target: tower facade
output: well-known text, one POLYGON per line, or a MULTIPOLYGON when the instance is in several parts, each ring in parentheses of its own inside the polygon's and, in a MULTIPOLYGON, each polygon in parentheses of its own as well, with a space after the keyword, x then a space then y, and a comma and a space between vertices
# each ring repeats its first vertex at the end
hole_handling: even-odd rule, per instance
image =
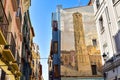
POLYGON ((94 7, 89 5, 87 6, 76 7, 70 8, 61 8, 60 11, 60 15, 58 16, 60 20, 61 21, 58 21, 60 29, 60 61, 61 59, 60 70, 61 80, 71 79, 74 80, 78 79, 83 80, 81 79, 89 80, 87 79, 100 80, 98 79, 103 80, 102 73, 102 61, 100 53, 99 44, 97 35, 97 31, 95 25, 94 17, 93 12, 94 14, 93 8, 94 7))
POLYGON ((52 34, 51 49, 49 59, 49 63, 48 61, 50 71, 49 72, 49 79, 56 80, 79 80, 77 79, 84 80, 90 80, 88 79, 97 80, 103 80, 102 71, 102 62, 100 53, 98 40, 97 33, 95 25, 94 17, 93 12, 93 7, 89 5, 87 6, 76 7, 70 8, 62 8, 61 6, 57 7, 57 12, 56 10, 55 14, 52 14, 52 34), (51 63, 52 61, 52 65, 51 63))
POLYGON ((73 20, 74 30, 75 44, 75 49, 77 57, 77 61, 76 59, 77 63, 77 68, 79 72, 80 70, 81 74, 82 75, 91 75, 91 69, 89 57, 86 46, 85 41, 84 37, 85 39, 83 25, 82 18, 82 14, 78 13, 74 13, 73 16, 73 20))

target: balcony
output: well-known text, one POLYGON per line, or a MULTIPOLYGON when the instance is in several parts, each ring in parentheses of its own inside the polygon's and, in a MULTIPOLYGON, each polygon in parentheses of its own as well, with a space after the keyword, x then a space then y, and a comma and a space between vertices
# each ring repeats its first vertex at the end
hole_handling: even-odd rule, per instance
POLYGON ((1 0, 0 1, 0 44, 3 45, 7 44, 7 43, 4 37, 6 35, 5 31, 6 32, 7 29, 8 31, 8 26, 9 24, 4 10, 3 5, 1 0))
POLYGON ((21 76, 22 74, 19 69, 19 65, 18 67, 17 63, 10 63, 9 66, 9 70, 17 77, 21 76))
POLYGON ((7 43, 6 38, 5 40, 5 36, 7 36, 6 30, 7 31, 8 30, 8 26, 6 25, 2 26, 0 26, 0 45, 6 45, 7 43))
POLYGON ((105 72, 117 67, 120 66, 120 54, 118 54, 114 56, 113 57, 106 61, 105 65, 103 67, 103 71, 105 72))
POLYGON ((13 8, 14 11, 17 11, 19 4, 19 0, 11 0, 11 1, 13 8))
POLYGON ((22 19, 21 8, 19 7, 16 13, 16 23, 19 30, 21 30, 21 25, 22 19))
POLYGON ((7 41, 7 45, 4 46, 4 49, 2 55, 4 57, 5 61, 11 62, 10 61, 14 62, 15 60, 16 46, 16 45, 12 32, 6 32, 7 36, 6 34, 5 38, 7 41))

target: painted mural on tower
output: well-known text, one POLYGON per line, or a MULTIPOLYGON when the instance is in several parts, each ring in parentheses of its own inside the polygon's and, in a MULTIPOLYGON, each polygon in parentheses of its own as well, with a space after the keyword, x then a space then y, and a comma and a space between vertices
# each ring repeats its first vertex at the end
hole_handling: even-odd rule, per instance
POLYGON ((60 19, 61 35, 61 76, 64 77, 83 77, 91 77, 95 76, 100 77, 102 76, 102 62, 99 47, 98 39, 97 35, 97 31, 95 25, 94 17, 93 12, 93 7, 91 6, 84 6, 82 7, 78 7, 72 8, 62 9, 60 13, 61 13, 60 19))

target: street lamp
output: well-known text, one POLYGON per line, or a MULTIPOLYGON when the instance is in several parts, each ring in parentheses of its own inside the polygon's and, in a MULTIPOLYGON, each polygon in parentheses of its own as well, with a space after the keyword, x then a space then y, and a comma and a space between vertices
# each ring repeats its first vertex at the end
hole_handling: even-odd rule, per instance
MULTIPOLYGON (((106 62, 107 58, 107 54, 104 52, 102 56, 105 62, 106 62)), ((104 73, 103 72, 104 78, 104 80, 106 80, 107 74, 108 73, 103 71, 104 73)))
POLYGON ((107 56, 104 52, 102 56, 104 60, 105 62, 107 60, 107 56))

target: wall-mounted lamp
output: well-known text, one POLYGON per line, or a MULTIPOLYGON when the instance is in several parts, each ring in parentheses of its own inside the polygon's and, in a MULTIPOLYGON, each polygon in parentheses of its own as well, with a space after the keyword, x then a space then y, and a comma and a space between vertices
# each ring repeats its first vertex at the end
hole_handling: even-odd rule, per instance
POLYGON ((105 62, 107 60, 107 56, 104 52, 102 56, 104 60, 105 62))

